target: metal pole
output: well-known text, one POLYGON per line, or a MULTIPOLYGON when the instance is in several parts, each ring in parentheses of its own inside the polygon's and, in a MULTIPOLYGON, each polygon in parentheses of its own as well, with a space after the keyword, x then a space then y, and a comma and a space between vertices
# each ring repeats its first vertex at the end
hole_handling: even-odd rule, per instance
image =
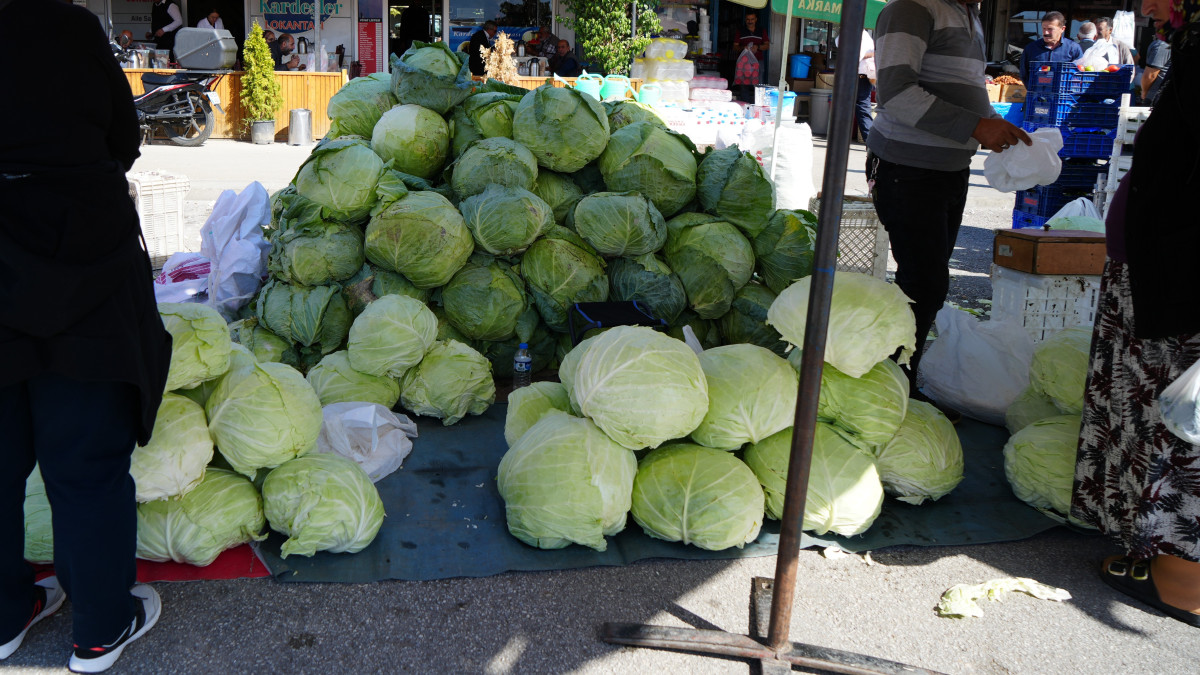
MULTIPOLYGON (((772 601, 768 646, 778 651, 790 647, 789 635, 803 515, 806 500, 834 275, 834 271, 853 120, 852 112, 857 85, 857 68, 844 65, 836 71, 818 223, 814 268, 811 284, 791 450, 772 601)), ((847 54, 858 54, 865 21, 866 0, 847 0, 842 3, 840 44, 847 54)))

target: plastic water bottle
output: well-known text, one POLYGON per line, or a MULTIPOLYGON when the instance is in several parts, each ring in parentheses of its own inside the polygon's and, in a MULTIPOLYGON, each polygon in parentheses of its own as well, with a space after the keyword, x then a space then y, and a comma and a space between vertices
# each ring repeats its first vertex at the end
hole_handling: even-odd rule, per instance
POLYGON ((513 389, 529 386, 531 382, 532 358, 529 352, 527 343, 520 343, 518 349, 514 355, 513 376, 513 389))

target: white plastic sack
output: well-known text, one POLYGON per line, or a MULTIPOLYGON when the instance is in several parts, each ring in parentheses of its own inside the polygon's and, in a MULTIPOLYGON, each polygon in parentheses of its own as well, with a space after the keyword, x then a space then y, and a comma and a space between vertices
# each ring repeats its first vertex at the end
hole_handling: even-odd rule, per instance
POLYGON ((411 438, 417 438, 417 426, 406 416, 393 413, 382 405, 362 402, 345 402, 326 405, 322 410, 323 422, 317 444, 317 452, 340 455, 356 462, 364 469, 373 482, 377 482, 399 468, 412 449, 413 444, 411 438))
POLYGON ((938 336, 921 360, 920 369, 925 381, 924 391, 931 398, 968 416, 987 423, 1004 426, 1006 412, 1013 401, 1029 384, 1028 374, 1035 346, 1032 339, 1021 325, 1012 321, 978 321, 968 313, 945 304, 934 319, 938 336))
POLYGON ((1128 45, 1135 45, 1135 28, 1136 18, 1134 12, 1130 11, 1118 11, 1114 14, 1112 26, 1113 26, 1112 38, 1117 41, 1123 42, 1128 45))
POLYGON ((1097 232, 1105 232, 1105 225, 1101 215, 1089 197, 1080 197, 1066 204, 1047 221, 1046 226, 1052 229, 1063 230, 1081 230, 1097 232))
POLYGON ((1010 192, 1029 189, 1037 185, 1047 185, 1053 183, 1058 177, 1061 171, 1061 161, 1058 155, 1063 146, 1062 136, 1057 128, 1048 127, 1039 129, 1030 134, 1033 144, 1028 146, 1021 142, 999 153, 992 153, 985 159, 984 170, 985 176, 991 186, 1002 192, 1010 192))
POLYGON ((760 120, 747 120, 741 131, 738 145, 743 151, 751 153, 770 175, 770 161, 774 139, 774 124, 768 124, 760 120))
POLYGON ((198 253, 190 252, 178 252, 171 255, 154 281, 154 291, 157 303, 168 303, 203 302, 206 298, 211 264, 208 258, 198 253))
POLYGON ((1164 424, 1171 433, 1189 443, 1200 445, 1200 361, 1197 361, 1177 379, 1165 388, 1158 398, 1157 404, 1164 424))
POLYGON ((1073 62, 1078 66, 1091 67, 1097 70, 1102 70, 1113 64, 1120 64, 1119 51, 1115 45, 1107 40, 1101 38, 1096 40, 1090 48, 1078 59, 1073 62))
POLYGON ((776 209, 807 209, 811 198, 816 195, 813 179, 813 142, 811 128, 808 124, 785 123, 778 128, 778 137, 774 139, 774 153, 768 156, 768 161, 774 162, 765 166, 776 187, 776 209))
POLYGON ((714 144, 714 149, 719 150, 735 145, 741 146, 741 135, 745 126, 737 126, 730 124, 719 124, 716 134, 716 138, 714 144))
POLYGON ((208 289, 208 303, 216 309, 228 320, 232 320, 239 309, 246 304, 259 289, 267 272, 267 262, 270 246, 263 235, 262 228, 270 224, 271 212, 268 192, 259 182, 254 182, 239 194, 231 190, 224 191, 219 197, 201 232, 201 253, 211 261, 208 289))

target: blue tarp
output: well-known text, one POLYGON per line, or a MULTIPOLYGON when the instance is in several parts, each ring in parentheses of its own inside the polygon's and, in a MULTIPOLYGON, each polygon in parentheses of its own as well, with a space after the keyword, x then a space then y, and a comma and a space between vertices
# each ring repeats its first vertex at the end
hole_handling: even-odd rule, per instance
MULTIPOLYGON (((449 428, 434 419, 417 417, 421 433, 403 467, 377 484, 388 515, 376 539, 367 549, 356 554, 319 553, 311 558, 292 556, 285 560, 278 556, 283 537, 275 532, 258 549, 271 572, 281 581, 362 583, 385 579, 416 580, 490 576, 509 571, 553 570, 608 565, 623 565, 646 558, 717 559, 775 555, 778 541, 778 522, 768 520, 757 540, 744 548, 715 552, 650 538, 631 519, 625 531, 609 540, 608 551, 600 552, 577 545, 558 550, 541 550, 526 546, 507 532, 503 504, 496 489, 496 468, 506 449, 502 431, 507 406, 498 403, 480 417, 469 417, 449 428)), ((965 419, 957 426, 965 454, 966 478, 951 495, 917 507, 887 499, 881 515, 867 532, 854 538, 804 536, 803 546, 836 545, 850 551, 866 551, 897 545, 937 546, 991 543, 1023 539, 1057 526, 1056 522, 1016 499, 1005 480, 1001 450, 1008 436, 1006 430, 965 419)))

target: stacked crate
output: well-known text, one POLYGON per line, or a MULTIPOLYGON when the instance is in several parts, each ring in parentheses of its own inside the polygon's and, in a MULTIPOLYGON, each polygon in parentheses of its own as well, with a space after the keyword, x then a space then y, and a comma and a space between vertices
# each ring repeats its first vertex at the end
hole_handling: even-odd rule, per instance
POLYGON ((1096 160, 1111 158, 1117 137, 1122 95, 1128 92, 1133 74, 1133 66, 1122 66, 1114 72, 1080 72, 1073 62, 1039 64, 1028 82, 1023 127, 1028 132, 1047 127, 1057 128, 1063 137, 1063 148, 1059 153, 1063 160, 1062 173, 1055 183, 1018 192, 1013 214, 1013 228, 1041 227, 1065 204, 1081 196, 1092 197, 1098 177, 1109 169, 1096 160))
POLYGON ((1132 160, 1134 141, 1142 123, 1149 117, 1151 108, 1130 106, 1131 97, 1127 94, 1121 98, 1116 137, 1112 153, 1109 159, 1106 174, 1097 179, 1096 191, 1094 202, 1100 212, 1106 216, 1114 195, 1122 179, 1132 166, 1132 160))

